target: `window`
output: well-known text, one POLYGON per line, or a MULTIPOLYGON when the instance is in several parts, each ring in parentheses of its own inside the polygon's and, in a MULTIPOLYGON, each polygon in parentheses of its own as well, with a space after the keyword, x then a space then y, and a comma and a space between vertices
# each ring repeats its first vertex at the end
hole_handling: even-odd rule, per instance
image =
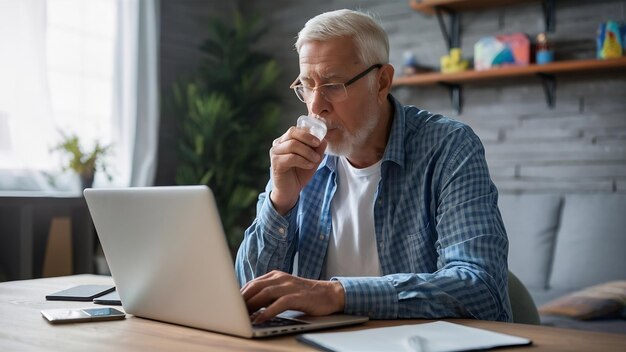
MULTIPOLYGON (((114 144, 106 160, 113 178, 113 186, 144 186, 152 183, 156 166, 156 147, 158 135, 158 8, 156 0, 34 0, 30 1, 0 0, 0 190, 77 190, 78 178, 70 173, 60 175, 61 155, 57 153, 51 154, 50 149, 61 141, 62 134, 77 134, 85 148, 90 149, 96 140, 105 145, 114 144), (50 186, 49 179, 57 180, 56 186, 50 186)), ((106 184, 104 175, 97 173, 95 184, 106 184)))
MULTIPOLYGON (((88 143, 97 140, 107 143, 111 141, 111 127, 115 34, 116 22, 116 0, 47 0, 47 67, 52 113, 57 127, 66 133, 76 133, 84 141, 88 143)), ((52 140, 58 139, 58 133, 54 134, 52 140)))
POLYGON ((51 188, 42 173, 60 174, 60 155, 51 154, 49 149, 61 140, 60 130, 67 134, 76 133, 87 147, 97 139, 106 144, 111 138, 114 53, 117 5, 116 0, 49 0, 45 1, 0 1, 0 78, 0 126, 0 189, 23 190, 43 190, 51 188))

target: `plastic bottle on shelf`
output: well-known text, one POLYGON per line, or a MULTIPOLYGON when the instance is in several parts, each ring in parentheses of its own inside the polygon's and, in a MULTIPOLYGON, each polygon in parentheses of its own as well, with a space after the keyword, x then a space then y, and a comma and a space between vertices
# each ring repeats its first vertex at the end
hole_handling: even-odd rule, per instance
POLYGON ((535 60, 537 64, 544 64, 549 63, 554 61, 554 51, 552 47, 552 43, 549 42, 546 33, 541 33, 537 35, 536 48, 535 46, 536 52, 536 56, 535 60))
POLYGON ((402 74, 405 76, 410 76, 416 74, 418 71, 418 67, 417 60, 415 54, 411 51, 405 51, 403 55, 404 61, 403 59, 402 74))

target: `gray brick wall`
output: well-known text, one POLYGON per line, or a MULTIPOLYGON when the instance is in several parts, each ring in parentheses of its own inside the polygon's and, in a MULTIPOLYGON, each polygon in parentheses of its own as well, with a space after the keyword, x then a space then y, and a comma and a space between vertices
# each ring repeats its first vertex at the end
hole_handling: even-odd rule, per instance
MULTIPOLYGON (((464 85, 464 109, 460 116, 451 109, 447 90, 440 86, 420 87, 405 87, 394 89, 394 95, 404 103, 447 115, 468 123, 482 139, 493 178, 501 192, 626 192, 626 72, 585 73, 557 77, 556 108, 547 108, 540 79, 527 78, 464 85)), ((351 1, 323 0, 312 2, 279 0, 275 1, 242 1, 245 11, 264 15, 272 26, 268 38, 258 46, 275 54, 284 70, 281 83, 285 100, 283 108, 285 125, 291 124, 305 109, 287 88, 298 72, 297 57, 293 47, 294 37, 307 19, 319 13, 341 8, 361 9, 376 14, 390 36, 391 62, 399 72, 404 51, 412 50, 422 64, 436 66, 446 49, 435 17, 428 17, 410 10, 406 0, 375 0, 351 1)), ((595 33, 599 23, 608 20, 626 20, 626 1, 586 0, 557 0, 556 32, 550 35, 557 47, 557 59, 582 59, 595 57, 595 33)), ((463 35, 461 45, 465 56, 472 56, 474 42, 485 35, 502 34, 522 31, 533 37, 544 30, 540 2, 462 13, 463 35)))

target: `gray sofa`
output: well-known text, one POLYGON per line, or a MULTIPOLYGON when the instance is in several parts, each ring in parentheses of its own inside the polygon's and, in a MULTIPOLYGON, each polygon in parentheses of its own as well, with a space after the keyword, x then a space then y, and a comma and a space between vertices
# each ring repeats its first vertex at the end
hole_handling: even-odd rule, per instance
MULTIPOLYGON (((538 307, 548 302, 565 295, 594 285, 616 280, 626 280, 626 194, 609 193, 605 194, 573 194, 569 195, 547 194, 500 194, 499 205, 509 238, 509 269, 525 284, 538 307)), ((551 315, 541 315, 542 324, 589 330, 626 333, 626 320, 620 319, 582 321, 551 315)))

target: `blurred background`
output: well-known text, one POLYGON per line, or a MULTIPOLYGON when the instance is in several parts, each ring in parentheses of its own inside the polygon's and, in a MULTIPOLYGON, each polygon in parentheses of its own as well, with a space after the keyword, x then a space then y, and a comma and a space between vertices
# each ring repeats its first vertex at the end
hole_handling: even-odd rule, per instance
MULTIPOLYGON (((568 196, 619 197, 615 203, 598 200, 599 208, 579 210, 587 214, 606 213, 602 206, 621 207, 626 189, 626 53, 626 0, 531 0, 491 1, 321 0, 313 2, 289 1, 135 0, 0 0, 0 281, 76 273, 104 273, 108 272, 81 191, 86 187, 116 187, 197 184, 208 184, 216 193, 230 245, 235 251, 248 224, 253 220, 256 197, 268 181, 268 152, 271 142, 307 110, 288 87, 299 72, 297 54, 293 46, 297 33, 308 19, 320 13, 342 8, 357 9, 373 14, 388 33, 391 47, 390 60, 397 72, 392 93, 400 102, 467 122, 482 139, 493 180, 502 195, 531 195, 557 198, 555 217, 565 212, 568 196), (489 56, 494 44, 514 47, 507 58, 489 56), (488 66, 484 71, 475 70, 479 62, 488 66)), ((546 227, 555 233, 562 224, 553 219, 546 227)), ((536 206, 523 199, 515 204, 527 210, 536 206)), ((612 235, 623 242, 623 229, 612 235)), ((520 212, 503 208, 503 215, 520 212)), ((558 252, 552 239, 549 252, 558 252)), ((508 224, 510 234, 518 231, 508 224)))
POLYGON ((115 187, 196 184, 208 184, 216 193, 230 245, 235 251, 245 228, 252 222, 257 195, 268 181, 268 150, 271 142, 307 110, 288 87, 300 71, 294 45, 296 35, 308 19, 323 12, 344 8, 363 10, 375 16, 389 35, 391 64, 397 69, 393 94, 400 102, 467 122, 482 139, 493 180, 501 193, 501 208, 511 242, 510 263, 525 284, 543 291, 560 286, 559 294, 615 279, 623 279, 624 259, 616 252, 625 249, 626 175, 626 28, 626 0, 522 0, 500 1, 423 0, 213 1, 207 0, 0 0, 0 281, 80 273, 108 273, 81 191, 86 187, 115 187), (587 264, 588 280, 575 283, 566 269, 577 258, 587 264), (568 279, 558 282, 559 272, 568 279))

